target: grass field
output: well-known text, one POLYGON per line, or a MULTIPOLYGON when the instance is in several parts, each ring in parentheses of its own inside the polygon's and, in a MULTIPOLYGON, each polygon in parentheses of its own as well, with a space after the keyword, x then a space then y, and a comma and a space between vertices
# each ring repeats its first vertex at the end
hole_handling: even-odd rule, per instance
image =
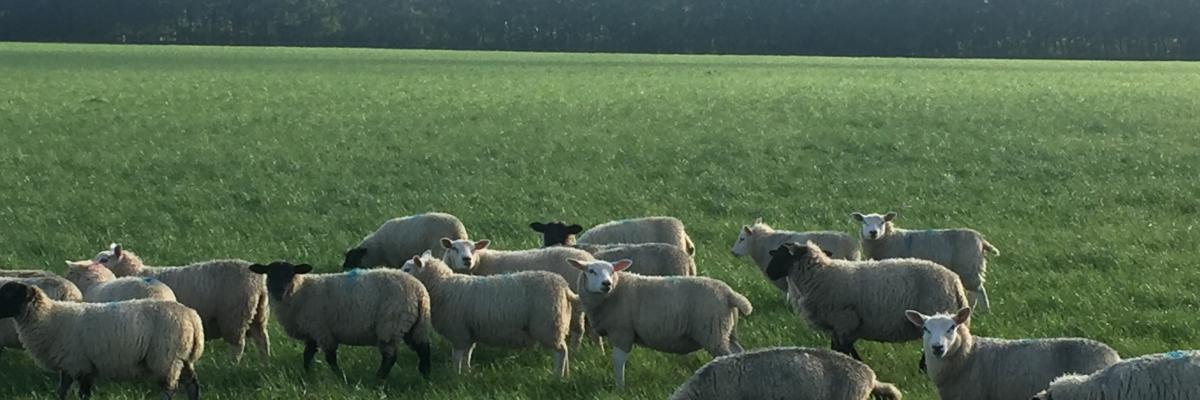
MULTIPOLYGON (((724 280, 754 301, 756 313, 740 321, 739 334, 748 348, 788 345, 828 347, 828 343, 793 315, 751 264, 728 254, 738 228, 759 216, 781 229, 857 231, 849 212, 897 210, 905 227, 975 227, 1004 253, 991 258, 989 284, 993 311, 974 320, 976 334, 1012 338, 1081 335, 1108 342, 1126 356, 1200 346, 1200 245, 1200 63, 1156 63, 534 54, 326 49, 225 48, 0 44, 0 266, 63 270, 62 260, 88 258, 114 240, 159 266, 220 257, 300 260, 333 272, 340 264, 342 251, 390 217, 441 209, 461 217, 474 238, 490 238, 498 248, 529 248, 540 243, 528 222, 558 218, 589 225, 613 219, 664 214, 682 218, 697 243, 700 274, 724 280)), ((567 381, 550 377, 550 352, 480 348, 472 376, 458 377, 449 370, 449 349, 438 340, 432 383, 418 378, 414 354, 405 351, 385 386, 372 378, 378 355, 372 348, 341 351, 346 383, 319 364, 307 375, 300 370, 300 344, 285 337, 273 322, 274 357, 268 364, 252 356, 234 367, 225 344, 212 341, 198 369, 208 399, 344 398, 661 399, 710 358, 702 353, 678 357, 636 348, 627 369, 628 390, 613 393, 610 360, 587 345, 575 353, 567 381)), ((927 380, 915 367, 920 345, 863 343, 859 348, 869 365, 916 400, 937 398, 927 380)), ((0 398, 49 398, 57 380, 17 351, 0 355, 0 398)), ((152 395, 154 385, 99 382, 102 398, 133 399, 152 395)))

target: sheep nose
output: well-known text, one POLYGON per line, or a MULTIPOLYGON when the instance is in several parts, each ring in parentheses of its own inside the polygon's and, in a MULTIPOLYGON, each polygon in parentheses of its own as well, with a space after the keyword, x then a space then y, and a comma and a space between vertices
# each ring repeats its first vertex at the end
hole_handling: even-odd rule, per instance
POLYGON ((611 281, 602 281, 601 284, 602 288, 607 291, 607 290, 611 289, 612 283, 611 285, 611 281))
POLYGON ((871 237, 875 237, 877 235, 877 231, 873 230, 872 230, 868 232, 871 237))
POLYGON ((945 354, 944 353, 944 346, 940 345, 936 345, 932 346, 932 348, 934 355, 940 357, 945 354))
POLYGON ((471 262, 471 258, 469 257, 463 257, 462 260, 464 265, 470 266, 471 262))

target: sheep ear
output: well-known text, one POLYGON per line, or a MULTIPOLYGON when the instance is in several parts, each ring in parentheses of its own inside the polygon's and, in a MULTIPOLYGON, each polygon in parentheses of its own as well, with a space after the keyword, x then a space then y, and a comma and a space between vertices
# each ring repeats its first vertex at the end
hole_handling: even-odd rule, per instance
POLYGON ((486 239, 482 239, 478 241, 476 241, 474 246, 474 250, 481 250, 487 248, 490 244, 490 240, 486 239))
POLYGON ((440 242, 443 248, 450 249, 452 246, 452 241, 448 238, 444 237, 440 239, 440 242))
POLYGON ((776 249, 772 249, 774 250, 769 250, 769 255, 773 257, 780 255, 780 250, 776 249))
POLYGON ((743 225, 745 226, 742 226, 742 231, 747 235, 751 235, 752 233, 751 229, 747 226, 743 225))
POLYGON ((960 309, 953 318, 954 323, 960 325, 965 323, 969 320, 971 312, 971 307, 965 307, 960 309))
POLYGON ((414 268, 419 268, 423 266, 422 261, 420 256, 413 256, 412 261, 414 264, 414 268))
POLYGON ((859 222, 863 222, 864 220, 864 216, 862 213, 858 212, 852 212, 851 215, 852 219, 859 222))
POLYGON ((761 217, 759 217, 754 220, 754 224, 762 224, 763 222, 763 218, 761 217))
POLYGON ((252 272, 259 274, 266 274, 269 270, 267 266, 260 264, 255 263, 255 264, 250 265, 249 268, 252 272))
POLYGON ((834 258, 834 255, 832 251, 822 249, 824 250, 822 250, 825 255, 831 258, 834 258))
POLYGON ((619 272, 627 269, 633 264, 632 260, 627 259, 623 259, 613 263, 613 267, 615 272, 619 272))
POLYGON ((914 325, 918 327, 923 327, 924 323, 929 317, 924 315, 917 311, 913 310, 906 310, 905 313, 906 318, 914 325))
POLYGON ((428 249, 427 249, 419 256, 422 258, 432 258, 432 251, 428 249))
POLYGON ((301 265, 296 265, 293 267, 293 271, 297 274, 304 274, 308 273, 312 271, 313 267, 307 264, 299 264, 301 265))
POLYGON ((116 243, 111 243, 110 245, 110 249, 113 254, 114 257, 118 257, 119 258, 122 254, 122 247, 120 244, 116 243))
POLYGON ((529 225, 531 229, 537 232, 544 232, 545 225, 539 222, 534 222, 529 225))
POLYGON ((899 215, 895 212, 889 212, 883 217, 884 221, 889 222, 890 222, 899 215))
POLYGON ((583 227, 577 224, 574 224, 569 226, 566 229, 568 234, 577 234, 583 231, 583 227))
POLYGON ((588 264, 583 261, 574 259, 567 259, 568 263, 573 267, 582 271, 586 270, 587 269, 587 265, 588 264))

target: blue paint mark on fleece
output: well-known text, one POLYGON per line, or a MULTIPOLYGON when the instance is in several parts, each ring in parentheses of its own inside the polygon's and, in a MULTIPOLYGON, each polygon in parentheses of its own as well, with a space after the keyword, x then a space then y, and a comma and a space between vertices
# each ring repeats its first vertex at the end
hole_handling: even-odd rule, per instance
POLYGON ((1169 352, 1165 354, 1167 355, 1166 356, 1171 359, 1181 359, 1185 357, 1187 353, 1177 350, 1169 352))
POLYGON ((357 278, 362 273, 362 269, 358 268, 354 268, 344 273, 347 277, 347 279, 353 280, 357 278))
POLYGON ((158 281, 154 278, 150 277, 147 277, 143 279, 144 282, 152 284, 158 281))

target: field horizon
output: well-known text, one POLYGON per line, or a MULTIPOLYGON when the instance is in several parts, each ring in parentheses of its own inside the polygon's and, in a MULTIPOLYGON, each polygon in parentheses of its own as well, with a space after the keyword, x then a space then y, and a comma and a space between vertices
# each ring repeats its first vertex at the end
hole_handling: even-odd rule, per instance
MULTIPOLYGON (((1073 61, 477 52, 412 50, 0 43, 0 134, 7 148, 0 158, 0 267, 64 270, 63 260, 88 259, 114 241, 154 265, 178 265, 215 258, 303 261, 326 273, 340 269, 342 253, 389 218, 437 210, 459 216, 473 239, 489 239, 500 249, 533 248, 541 242, 528 223, 560 219, 585 226, 637 216, 668 215, 682 219, 696 244, 698 274, 723 280, 752 300, 756 312, 739 320, 738 335, 748 349, 778 346, 828 347, 830 343, 789 310, 751 262, 728 254, 740 227, 760 217, 777 229, 858 231, 849 213, 899 211, 898 225, 913 229, 967 227, 981 231, 1002 253, 989 259, 988 290, 993 308, 972 321, 975 335, 1009 338, 1079 336, 1104 341, 1126 356, 1199 348, 1200 250, 1194 240, 1200 225, 1200 62, 1073 61)), ((301 346, 270 323, 275 356, 265 363, 252 351, 235 367, 226 345, 212 340, 197 369, 206 399, 328 398, 663 399, 709 359, 703 352, 677 356, 635 347, 626 366, 626 391, 614 392, 610 356, 586 344, 572 354, 570 377, 562 382, 550 375, 551 351, 479 347, 470 376, 453 374, 445 340, 435 339, 433 378, 426 383, 416 372, 416 356, 406 350, 384 386, 372 377, 379 356, 371 347, 340 350, 346 382, 318 362, 308 375, 300 367, 301 346)), ((858 350, 883 381, 897 384, 909 400, 937 399, 929 380, 916 369, 920 343, 886 344, 859 342, 858 350)), ((21 351, 0 351, 0 398, 52 399, 57 377, 36 367, 21 351)), ((100 381, 97 395, 108 400, 156 396, 154 384, 100 381)))

